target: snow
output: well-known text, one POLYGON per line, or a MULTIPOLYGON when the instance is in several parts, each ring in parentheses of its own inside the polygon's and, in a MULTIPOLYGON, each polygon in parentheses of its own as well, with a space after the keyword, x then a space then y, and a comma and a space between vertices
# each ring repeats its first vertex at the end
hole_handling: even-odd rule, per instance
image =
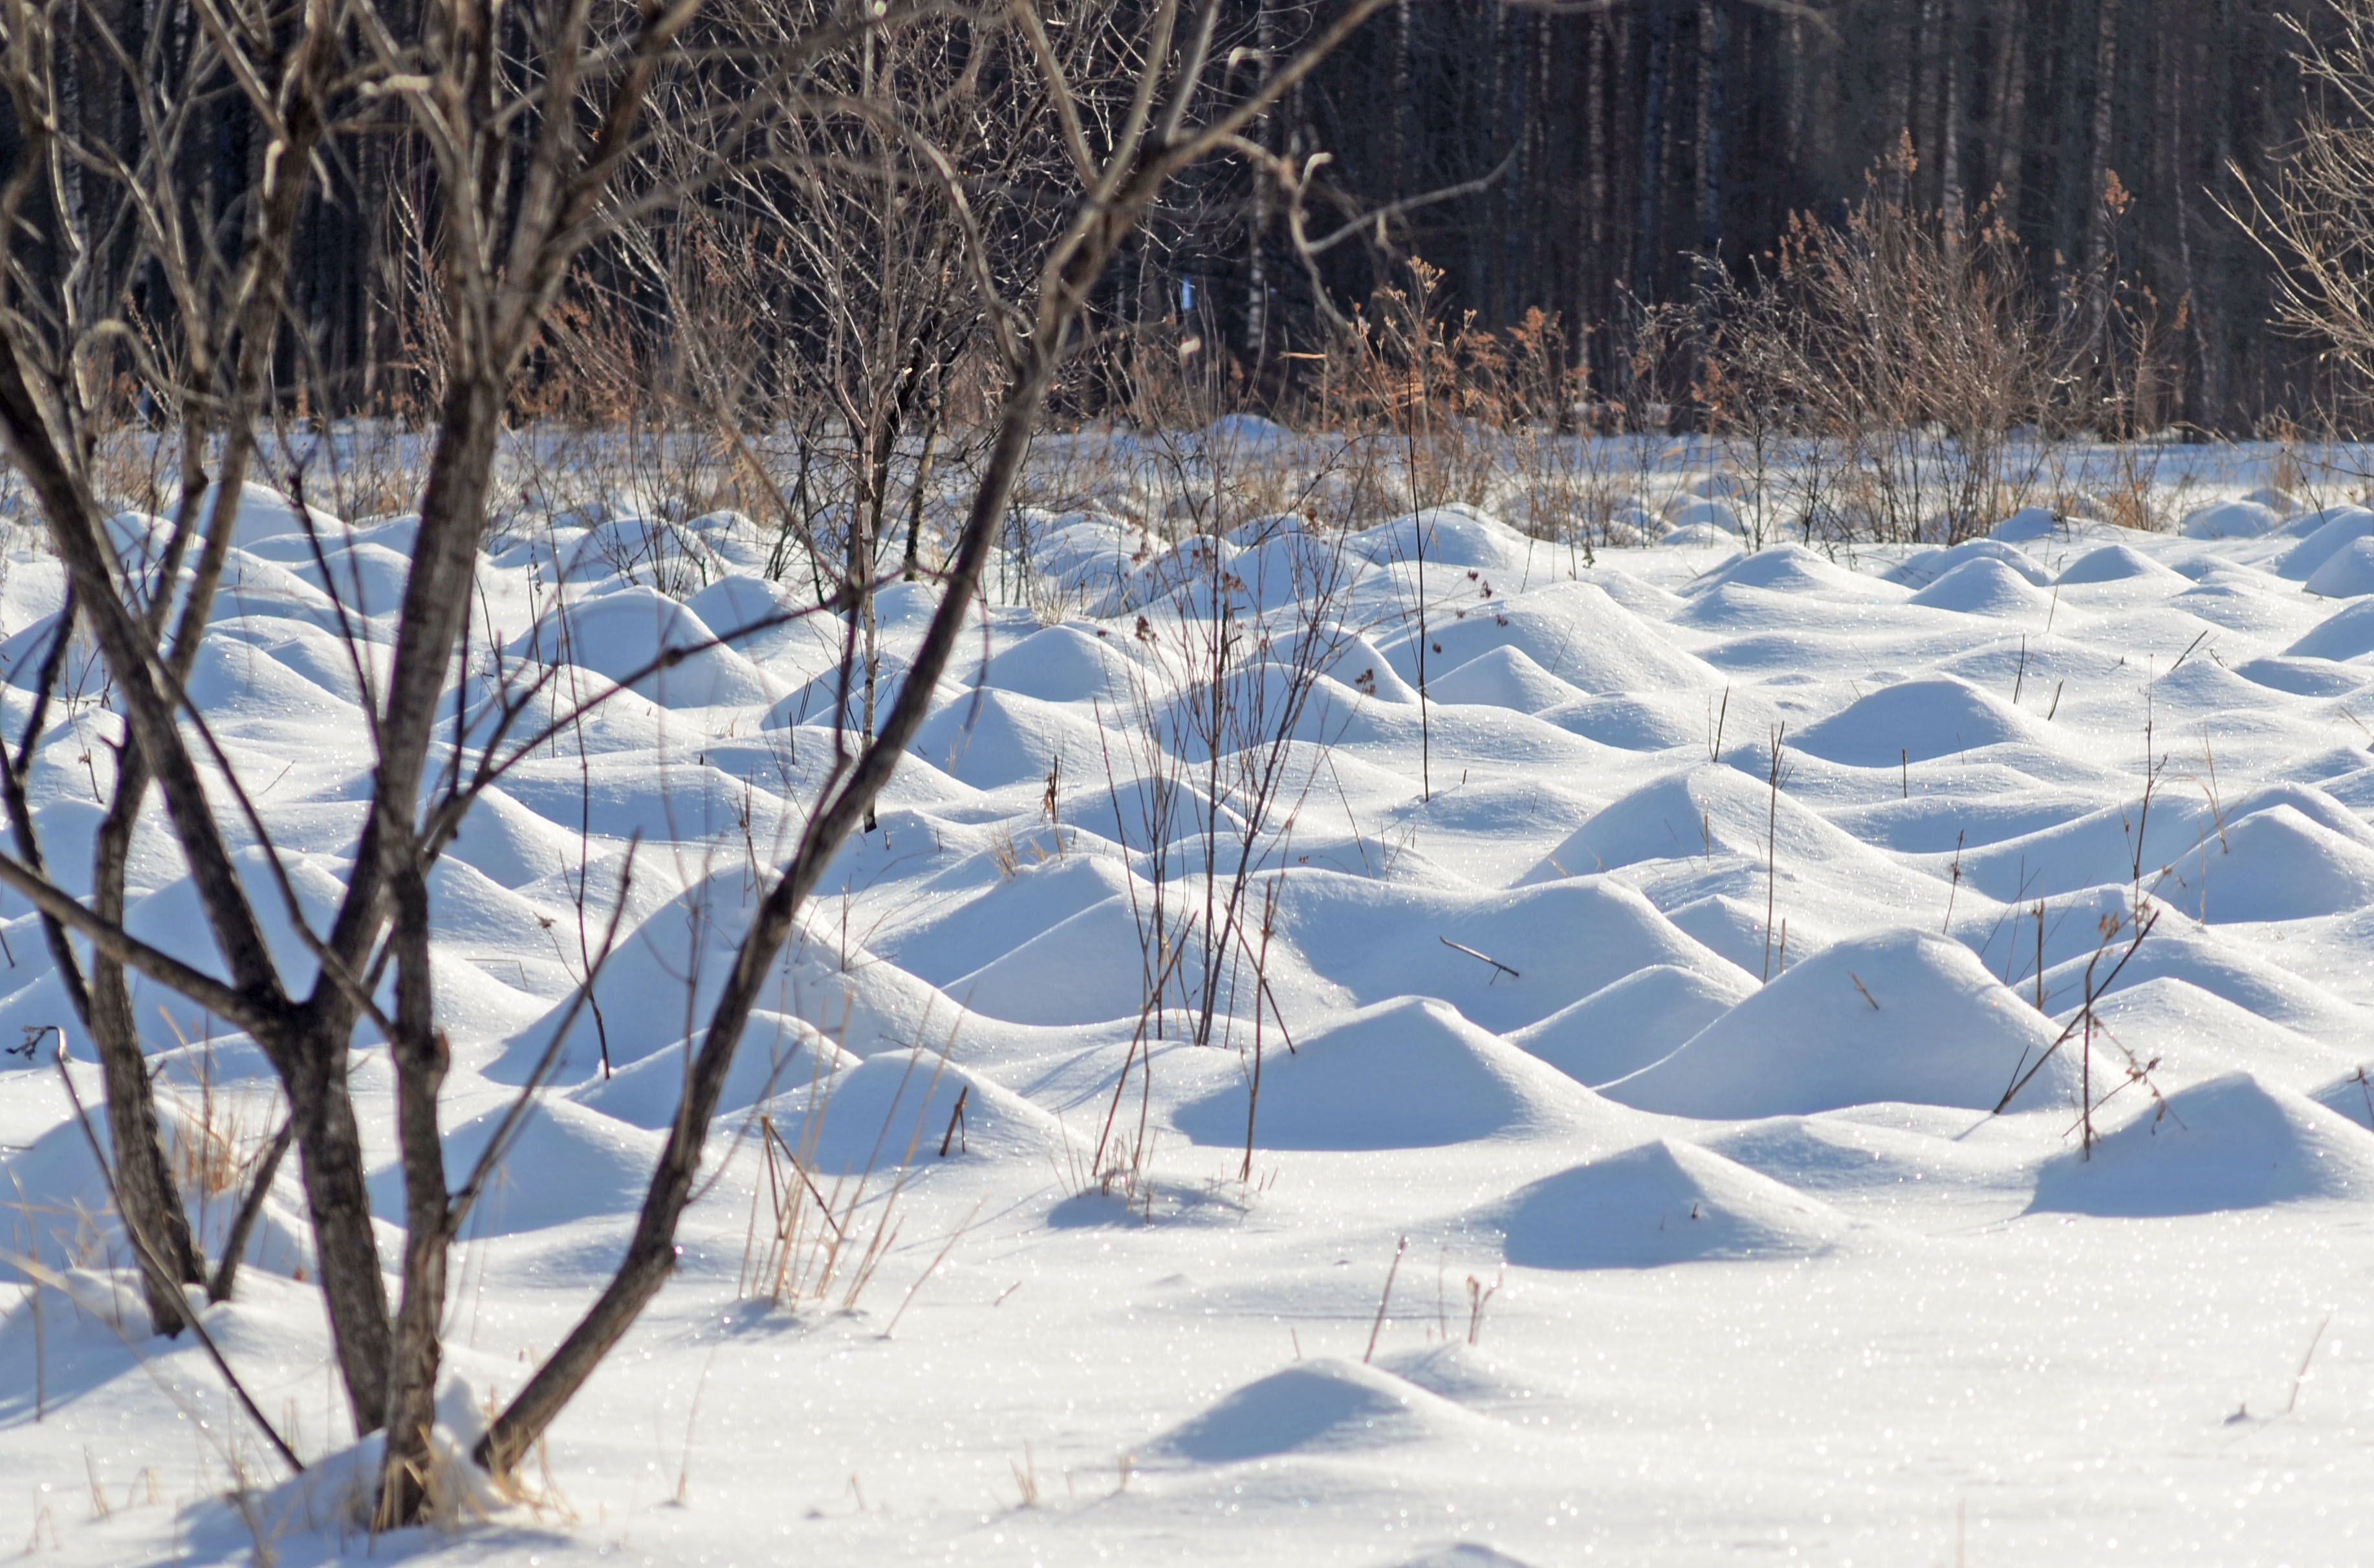
MULTIPOLYGON (((2374 1338, 2361 1287, 2374 1257, 2374 1095, 2363 1067, 2374 964, 2374 511, 2238 482, 2166 498, 2179 531, 2144 535, 2035 507, 1967 543, 1742 548, 1755 488, 1718 466, 1642 480, 1609 533, 1658 545, 1570 551, 1463 503, 1337 534, 1282 512, 1211 540, 1094 510, 1027 513, 870 830, 829 868, 731 1070, 675 1277, 507 1497, 472 1480, 458 1456, 598 1290, 623 1248, 734 945, 835 761, 848 624, 764 573, 765 540, 730 513, 667 525, 621 503, 506 536, 483 562, 461 702, 474 745, 491 734, 497 682, 551 677, 519 723, 570 722, 487 794, 434 875, 449 1169, 465 1175, 527 1083, 542 1083, 457 1251, 437 1449, 471 1502, 447 1526, 372 1540, 351 1511, 376 1449, 347 1429, 311 1272, 300 1161, 286 1161, 213 1336, 313 1468, 288 1481, 192 1342, 147 1340, 103 1187, 50 1065, 0 1055, 0 1155, 14 1199, 0 1320, 0 1435, 23 1539, 71 1562, 1284 1562, 1536 1567, 1575 1562, 2345 1562, 2359 1556, 2374 1338)), ((362 701, 386 674, 412 521, 347 525, 252 488, 192 692, 288 867, 293 915, 243 815, 223 822, 279 962, 297 977, 349 865, 370 782, 362 701)), ((248 1154, 278 1126, 272 1073, 246 1039, 144 982, 135 989, 170 1142, 194 1171, 217 1136, 248 1154)), ((56 874, 83 887, 113 719, 83 642, 27 777, 56 874)), ((13 746, 64 595, 57 564, 14 530, 0 600, 0 697, 13 746)), ((130 927, 195 965, 220 968, 170 838, 152 820, 135 836, 130 927)), ((71 1015, 27 906, 0 899, 0 1046, 71 1015)), ((384 1255, 401 1245, 390 1068, 368 1029, 352 1067, 384 1255)), ((928 583, 880 595, 877 712, 898 692, 934 600, 928 583)), ((1292 431, 1231 419, 1196 449, 1291 450, 1292 431)), ((218 1246, 234 1197, 193 1182, 193 1219, 218 1246)), ((864 657, 849 660, 849 723, 863 722, 864 657)), ((126 513, 115 533, 136 554, 158 525, 126 513)))
MULTIPOLYGON (((1882 937, 1842 942, 1789 969, 1657 1062, 1605 1087, 1607 1096, 1639 1108, 1701 1118, 1745 1118, 1812 1113, 1894 1101, 1988 1111, 2005 1096, 2029 1064, 2045 1058, 2058 1032, 1985 969, 1966 946, 1929 933, 1899 932, 1882 937)), ((2027 1093, 2056 1102, 2070 1094, 2074 1066, 2055 1055, 2027 1093)))
POLYGON ((2271 531, 2281 521, 2278 512, 2260 500, 2242 499, 2210 505, 2191 513, 2180 521, 2180 531, 2185 537, 2208 539, 2252 537, 2271 531))
POLYGON ((1492 1219, 1504 1232, 1510 1262, 1548 1270, 1645 1267, 1708 1260, 1780 1258, 1825 1251, 1852 1226, 1828 1205, 1696 1145, 1660 1139, 1572 1169, 1522 1188, 1492 1219))
POLYGON ((2309 575, 2304 585, 2309 593, 2331 598, 2356 597, 2374 592, 2374 538, 2359 537, 2347 542, 2331 555, 2309 575))
POLYGON ((2248 1073, 2235 1072, 2181 1090, 2107 1136, 2097 1149, 2062 1152, 2040 1170, 2031 1209, 2116 1216, 2182 1215, 2312 1200, 2363 1201, 2374 1189, 2374 1147, 2345 1115, 2291 1091, 2264 1084, 2248 1073))

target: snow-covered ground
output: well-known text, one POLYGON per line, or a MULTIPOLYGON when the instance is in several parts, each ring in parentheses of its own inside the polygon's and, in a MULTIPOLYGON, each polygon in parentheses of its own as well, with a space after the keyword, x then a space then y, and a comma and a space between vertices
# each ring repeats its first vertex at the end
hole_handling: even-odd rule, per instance
MULTIPOLYGON (((49 1067, 0 1057, 13 1250, 66 1272, 60 1289, 8 1287, 0 1348, 0 1540, 86 1563, 437 1557, 476 1563, 1059 1562, 2337 1562, 2362 1559, 2374 1462, 2374 1091, 2356 1074, 2374 977, 2374 513, 2224 510, 2181 536, 2026 516, 1957 549, 1664 547, 1578 554, 1455 508, 1335 538, 1279 520, 1174 550, 1108 517, 1040 518, 1027 607, 991 607, 865 837, 837 864, 728 1090, 714 1185, 687 1221, 682 1271, 528 1467, 532 1499, 374 1543, 348 1517, 345 1429, 289 1169, 214 1337, 315 1469, 288 1483, 193 1344, 140 1339, 98 1181, 49 1067)), ((451 1308, 452 1425, 519 1382, 585 1305, 623 1242, 697 1022, 752 895, 833 756, 839 624, 805 619, 687 660, 512 771, 436 874, 457 1163, 565 1023, 563 1068, 468 1239, 451 1308), (618 946, 586 1011, 569 1011, 637 840, 618 946)), ((318 915, 353 844, 368 769, 352 671, 317 562, 285 513, 255 505, 193 690, 318 915)), ((681 603, 650 587, 628 524, 541 531, 488 558, 473 648, 567 663, 556 701, 778 609, 763 539, 724 518, 678 536, 708 585, 681 603)), ((175 1137, 253 1150, 276 1123, 254 1049, 144 985, 175 1137)), ((52 865, 86 866, 107 717, 89 673, 32 772, 52 865)), ((329 563, 381 659, 409 538, 402 521, 336 536, 329 563)), ((4 583, 10 736, 60 583, 53 562, 19 548, 4 583)), ((136 855, 134 930, 203 964, 213 961, 162 832, 136 855)), ((69 1017, 25 907, 10 901, 0 1043, 69 1017)), ((886 697, 933 603, 904 584, 881 596, 886 697)), ((390 1160, 388 1072, 374 1047, 355 1074, 377 1163, 390 1160)), ((194 1185, 211 1237, 229 1199, 194 1185)))

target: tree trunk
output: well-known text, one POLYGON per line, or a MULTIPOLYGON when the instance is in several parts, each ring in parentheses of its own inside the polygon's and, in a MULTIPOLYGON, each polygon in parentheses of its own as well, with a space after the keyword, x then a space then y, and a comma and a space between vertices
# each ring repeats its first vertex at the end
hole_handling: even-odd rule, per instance
POLYGON ((2011 220, 2016 222, 2020 214, 2023 154, 2026 142, 2026 99, 2027 56, 2022 0, 2004 0, 1997 19, 1997 71, 1993 142, 1996 181, 2011 220))
POLYGON ((1663 178, 1663 151, 1667 136, 1666 110, 1671 18, 1662 0, 1651 0, 1654 8, 1648 25, 1646 73, 1639 133, 1639 171, 1632 286, 1634 293, 1644 301, 1655 296, 1663 178))
POLYGON ((294 1069, 284 1073, 315 1245, 315 1259, 337 1360, 358 1436, 383 1425, 390 1339, 388 1299, 371 1215, 358 1132, 346 1089, 350 1024, 344 1030, 318 1025, 286 1045, 294 1069))
POLYGON ((376 1524, 381 1529, 411 1523, 428 1500, 430 1451, 452 1220, 437 1103, 451 1060, 446 1038, 434 1025, 429 938, 430 911, 425 872, 408 831, 392 826, 387 833, 393 930, 396 960, 397 1008, 391 1051, 396 1070, 397 1130, 405 1196, 406 1235, 403 1264, 403 1290, 385 1372, 386 1436, 376 1524))

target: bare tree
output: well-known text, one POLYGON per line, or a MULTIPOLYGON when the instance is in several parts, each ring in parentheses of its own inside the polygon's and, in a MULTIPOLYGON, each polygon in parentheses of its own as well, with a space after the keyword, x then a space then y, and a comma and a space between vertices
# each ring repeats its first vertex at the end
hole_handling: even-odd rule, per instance
POLYGON ((2374 5, 2366 0, 2329 0, 2330 33, 2286 15, 2282 18, 2294 33, 2294 53, 2310 91, 2297 137, 2265 184, 2251 184, 2238 166, 2230 171, 2248 194, 2246 208, 2227 207, 2277 263, 2276 309, 2283 324, 2327 345, 2362 387, 2374 382, 2374 5))
MULTIPOLYGON (((1357 0, 1250 88, 1228 75, 1218 0, 1043 17, 1027 1, 961 17, 967 48, 916 57, 914 84, 947 88, 986 40, 1019 37, 1008 56, 1059 155, 1029 195, 1024 265, 1006 269, 981 216, 1001 171, 952 158, 927 93, 847 88, 926 7, 789 9, 771 29, 703 25, 699 0, 627 6, 583 0, 433 0, 403 11, 363 0, 198 0, 199 74, 156 34, 127 41, 97 8, 41 9, 12 0, 0 53, 24 147, 0 210, 0 439, 28 479, 125 725, 116 785, 126 832, 153 788, 204 913, 219 969, 194 964, 126 931, 122 884, 76 899, 48 871, 16 763, 7 782, 18 853, 0 856, 0 880, 41 912, 65 973, 76 937, 96 954, 84 1021, 111 1060, 111 1116, 137 1113, 139 1042, 94 988, 136 972, 245 1032, 269 1060, 288 1100, 325 1307, 357 1431, 386 1430, 375 1522, 393 1527, 425 1514, 449 1250, 536 1091, 532 1081, 470 1174, 449 1183, 438 1103, 451 1053, 438 1024, 431 868, 483 792, 583 710, 555 711, 549 669, 507 670, 474 706, 468 616, 503 430, 565 291, 599 243, 758 167, 795 174, 860 147, 863 178, 931 198, 947 220, 911 257, 876 255, 888 281, 816 337, 864 343, 868 371, 843 409, 878 477, 931 368, 887 352, 883 336, 940 312, 983 321, 998 385, 986 452, 909 677, 875 733, 834 760, 789 859, 767 885, 710 1015, 624 1261, 582 1320, 489 1427, 475 1456, 503 1472, 536 1440, 666 1281, 720 1093, 760 990, 827 867, 894 772, 949 664, 1058 372, 1091 328, 1093 291, 1116 253, 1172 178, 1215 151, 1260 152, 1242 134, 1382 2, 1357 0), (369 121, 371 135, 401 136, 427 171, 418 227, 439 371, 410 564, 385 658, 334 595, 369 737, 370 792, 335 910, 312 925, 253 799, 190 694, 190 677, 262 440, 287 411, 275 358, 306 359, 288 333, 290 250, 337 142, 369 121), (178 418, 179 500, 154 571, 127 557, 111 521, 100 447, 127 385, 178 418), (388 1042, 405 1212, 400 1296, 390 1305, 370 1218, 347 1065, 363 1027, 388 1042), (228 101, 253 123, 258 152, 226 202, 189 171, 175 141, 228 101), (149 305, 161 275, 182 324, 168 343, 149 305), (81 90, 96 61, 123 78, 120 95, 81 90), (268 909, 303 948, 277 954, 266 936, 268 909), (130 117, 97 125, 84 111, 120 98, 130 117), (854 143, 815 135, 835 124, 865 128, 854 143)), ((162 1327, 195 1264, 167 1256, 179 1201, 163 1191, 125 1203, 162 1327)), ((876 477, 849 563, 813 610, 861 619, 887 479, 876 477)), ((155 1133, 119 1134, 118 1167, 133 1173, 155 1133)), ((698 650, 669 649, 615 691, 698 650)))

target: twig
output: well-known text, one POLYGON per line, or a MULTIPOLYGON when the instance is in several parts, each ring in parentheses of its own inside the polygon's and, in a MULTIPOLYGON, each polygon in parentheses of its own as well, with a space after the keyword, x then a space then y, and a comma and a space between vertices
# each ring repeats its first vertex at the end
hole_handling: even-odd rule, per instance
POLYGON ((1409 1245, 1407 1235, 1403 1235, 1400 1239, 1389 1269, 1369 1338, 1362 1359, 1364 1365, 1370 1362, 1389 1306, 1391 1293, 1399 1265, 1409 1245))
POLYGON ((1948 902, 1941 932, 1950 936, 1952 915, 1962 876, 1961 855, 1967 836, 1967 829, 1957 831, 1957 849, 1950 868, 1951 881, 1948 902))
MULTIPOLYGON (((881 1338, 889 1338, 901 1316, 922 1286, 940 1266, 958 1239, 969 1229, 985 1199, 978 1201, 965 1222, 951 1232, 940 1251, 911 1284, 882 1333, 881 1338)), ((996 1299, 999 1303, 1018 1286, 1018 1282, 996 1299)))
MULTIPOLYGON (((114 1175, 99 1143, 68 1068, 67 1048, 63 1034, 53 1059, 75 1114, 76 1120, 105 1183, 126 1235, 141 1265, 160 1283, 159 1288, 178 1298, 182 1287, 133 1221, 118 1196, 114 1175)), ((185 1311, 182 1316, 216 1366, 243 1410, 295 1474, 304 1474, 306 1467, 254 1403, 194 1311, 185 1311)))
POLYGON ((1787 725, 1784 720, 1774 734, 1771 744, 1769 780, 1768 842, 1768 902, 1762 980, 1769 983, 1772 973, 1773 925, 1777 901, 1777 802, 1781 763, 1781 749, 1787 725))
POLYGON ((2300 1388, 2314 1355, 2330 1324, 2332 1315, 2329 1311, 2318 1326, 2303 1357, 2292 1385, 2285 1413, 2290 1415, 2296 1407, 2300 1388))
MULTIPOLYGON (((2158 912, 2153 909, 2137 918, 2135 932, 2126 950, 2098 990, 2091 983, 2092 966, 2089 962, 2085 1001, 2079 1012, 2045 1050, 2033 1066, 2026 1065, 2024 1051, 2019 1064, 2016 1065, 2014 1080, 1992 1114, 2000 1114, 2044 1066, 2053 1054, 2077 1032, 2081 1024, 2091 1020, 2094 1002, 2111 989, 2121 973, 2156 925, 2158 912)), ((2094 961, 2098 962, 2100 952, 2098 949, 2094 961)))
POLYGON ((951 1142, 964 1125, 964 1113, 970 1091, 970 1083, 960 1085, 959 1093, 954 1104, 949 1121, 938 1151, 940 1158, 947 1158, 951 1142))
MULTIPOLYGON (((1485 962, 1499 973, 1505 973, 1512 978, 1521 978, 1519 971, 1478 950, 1439 935, 1439 940, 1447 947, 1485 962)), ((1487 985, 1497 981, 1497 973, 1491 982, 1487 982, 1487 985)))
POLYGON ((207 1288, 210 1302, 221 1302, 230 1298, 237 1269, 278 1168, 293 1138, 293 1117, 285 1121, 259 1161, 250 1187, 229 1228, 215 1274, 207 1288))

